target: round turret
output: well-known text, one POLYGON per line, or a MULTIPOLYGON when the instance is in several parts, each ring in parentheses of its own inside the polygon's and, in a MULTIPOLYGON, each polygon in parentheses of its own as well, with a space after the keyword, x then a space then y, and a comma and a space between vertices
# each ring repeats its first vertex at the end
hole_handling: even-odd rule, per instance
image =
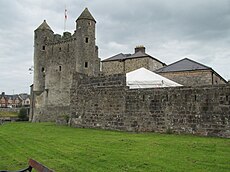
POLYGON ((47 25, 46 20, 44 20, 42 24, 34 31, 34 91, 43 91, 45 86, 45 73, 46 65, 45 67, 46 61, 46 47, 48 42, 53 41, 53 36, 54 34, 52 30, 48 24, 47 25))
POLYGON ((81 49, 81 52, 78 52, 78 57, 76 64, 76 71, 82 73, 86 74, 91 76, 96 75, 99 73, 100 66, 95 43, 95 29, 96 21, 91 14, 87 8, 85 8, 85 9, 77 19, 76 22, 76 29, 75 33, 77 40, 77 49, 81 49))

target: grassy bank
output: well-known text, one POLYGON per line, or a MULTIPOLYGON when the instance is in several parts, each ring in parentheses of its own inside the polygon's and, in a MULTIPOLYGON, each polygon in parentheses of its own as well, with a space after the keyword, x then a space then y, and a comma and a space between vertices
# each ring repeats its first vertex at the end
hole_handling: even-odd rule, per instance
POLYGON ((0 117, 18 117, 18 113, 16 112, 12 112, 2 111, 4 112, 0 111, 0 117))
POLYGON ((57 172, 70 171, 68 172, 85 171, 160 171, 211 171, 230 171, 230 139, 212 138, 189 136, 185 136, 158 134, 152 133, 138 134, 88 129, 79 129, 62 126, 58 126, 50 123, 9 123, 0 126, 0 170, 16 170, 26 167, 28 159, 32 158, 51 168, 57 172))

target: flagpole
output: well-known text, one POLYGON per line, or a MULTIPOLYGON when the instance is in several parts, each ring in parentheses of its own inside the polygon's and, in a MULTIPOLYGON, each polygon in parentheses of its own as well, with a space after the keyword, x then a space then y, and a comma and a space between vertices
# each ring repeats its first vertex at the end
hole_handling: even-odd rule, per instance
POLYGON ((64 32, 66 29, 66 23, 67 17, 67 13, 66 4, 65 6, 64 19, 64 32))

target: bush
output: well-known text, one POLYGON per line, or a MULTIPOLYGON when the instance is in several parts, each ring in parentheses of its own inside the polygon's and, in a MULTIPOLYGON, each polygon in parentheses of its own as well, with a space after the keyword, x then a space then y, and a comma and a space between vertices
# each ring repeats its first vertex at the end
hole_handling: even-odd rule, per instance
POLYGON ((27 109, 25 108, 21 108, 19 112, 19 113, 18 117, 20 121, 28 121, 29 120, 27 112, 27 109))

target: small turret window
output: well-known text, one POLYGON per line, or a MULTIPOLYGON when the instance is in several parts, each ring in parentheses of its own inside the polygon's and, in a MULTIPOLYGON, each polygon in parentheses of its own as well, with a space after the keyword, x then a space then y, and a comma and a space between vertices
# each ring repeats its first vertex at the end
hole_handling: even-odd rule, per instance
POLYGON ((43 66, 41 70, 43 72, 45 72, 45 68, 43 66))
POLYGON ((88 68, 88 62, 85 62, 85 68, 88 68))
POLYGON ((85 39, 85 43, 88 43, 89 42, 89 38, 87 36, 85 39))
POLYGON ((59 51, 61 51, 61 47, 59 47, 59 51))
POLYGON ((45 46, 43 44, 42 49, 43 50, 45 50, 45 46))
POLYGON ((59 66, 59 71, 63 70, 62 69, 62 66, 59 66))

